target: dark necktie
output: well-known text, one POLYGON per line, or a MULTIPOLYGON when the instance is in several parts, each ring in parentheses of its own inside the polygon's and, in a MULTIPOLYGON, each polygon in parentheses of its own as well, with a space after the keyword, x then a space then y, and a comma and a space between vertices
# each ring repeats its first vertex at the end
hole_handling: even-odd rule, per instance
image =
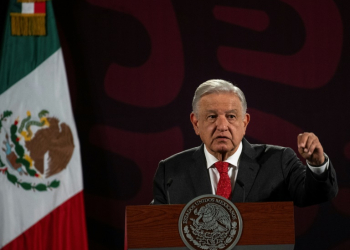
POLYGON ((228 199, 230 198, 231 192, 231 181, 228 175, 228 169, 229 163, 220 161, 215 163, 215 167, 216 167, 220 174, 220 178, 217 186, 217 190, 216 194, 224 197, 228 199))

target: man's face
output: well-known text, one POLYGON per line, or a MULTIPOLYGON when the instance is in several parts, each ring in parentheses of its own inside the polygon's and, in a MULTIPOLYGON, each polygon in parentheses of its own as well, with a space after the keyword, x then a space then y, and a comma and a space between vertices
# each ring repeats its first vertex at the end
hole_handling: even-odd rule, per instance
POLYGON ((225 160, 236 151, 244 135, 250 119, 249 114, 243 115, 241 102, 235 93, 213 93, 202 97, 199 102, 198 113, 198 117, 192 112, 190 118, 196 133, 201 139, 210 153, 220 160, 225 160))

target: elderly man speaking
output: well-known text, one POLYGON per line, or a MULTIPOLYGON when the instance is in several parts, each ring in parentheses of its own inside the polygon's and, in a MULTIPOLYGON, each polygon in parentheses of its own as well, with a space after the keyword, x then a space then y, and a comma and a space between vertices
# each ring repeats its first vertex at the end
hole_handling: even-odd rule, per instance
POLYGON ((247 108, 246 100, 242 91, 231 83, 223 80, 210 80, 201 84, 196 90, 193 100, 193 112, 189 115, 195 132, 200 137, 203 143, 201 146, 187 150, 160 161, 154 180, 153 192, 154 196, 154 204, 184 204, 198 196, 206 194, 215 194, 220 195, 234 202, 246 202, 293 201, 296 206, 306 206, 327 201, 336 196, 338 189, 335 171, 322 146, 317 136, 312 133, 305 133, 297 135, 297 143, 299 154, 307 161, 307 166, 303 165, 292 149, 278 146, 259 144, 250 144, 244 137, 248 125, 250 121, 250 115, 246 112, 247 108))

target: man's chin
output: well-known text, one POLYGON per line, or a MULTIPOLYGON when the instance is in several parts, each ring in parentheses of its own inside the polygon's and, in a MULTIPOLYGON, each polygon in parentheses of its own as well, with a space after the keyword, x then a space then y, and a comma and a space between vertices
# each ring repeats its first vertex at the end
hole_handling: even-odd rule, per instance
POLYGON ((224 146, 221 146, 213 148, 213 151, 218 153, 223 154, 229 153, 233 151, 233 148, 232 147, 224 146))

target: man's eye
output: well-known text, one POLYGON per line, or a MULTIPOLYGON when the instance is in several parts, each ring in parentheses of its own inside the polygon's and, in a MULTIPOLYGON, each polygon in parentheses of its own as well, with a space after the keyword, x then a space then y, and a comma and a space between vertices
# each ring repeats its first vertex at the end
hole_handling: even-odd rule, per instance
POLYGON ((210 115, 209 114, 208 119, 215 119, 216 117, 216 115, 210 115))
POLYGON ((233 115, 228 115, 228 117, 227 115, 228 119, 233 119, 237 116, 233 115))

